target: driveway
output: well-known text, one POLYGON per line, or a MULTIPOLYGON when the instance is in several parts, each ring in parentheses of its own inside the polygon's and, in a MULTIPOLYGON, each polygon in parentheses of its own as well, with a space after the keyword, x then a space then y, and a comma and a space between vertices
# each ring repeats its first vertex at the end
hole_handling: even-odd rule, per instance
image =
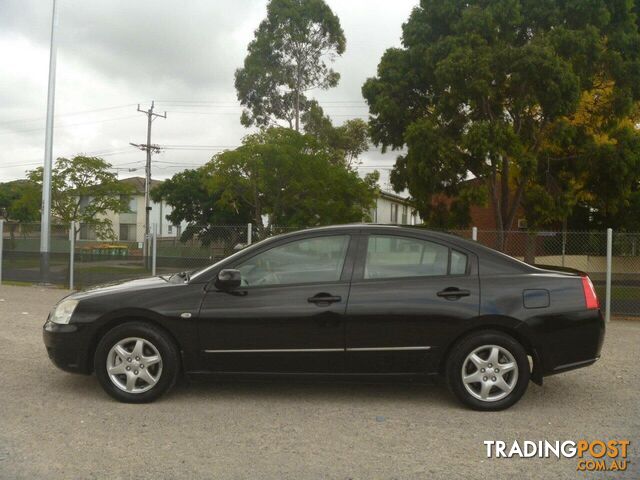
POLYGON ((128 405, 115 402, 101 390, 95 378, 64 373, 50 364, 41 340, 41 327, 50 307, 68 292, 37 287, 0 287, 0 479, 184 478, 286 479, 327 478, 347 479, 571 478, 638 478, 640 425, 640 321, 627 320, 613 321, 608 327, 602 359, 592 367, 545 379, 544 388, 531 384, 523 399, 507 412, 475 413, 460 406, 444 387, 398 384, 299 383, 214 383, 179 385, 167 396, 151 405, 128 405), (576 472, 577 459, 487 459, 483 440, 550 440, 573 440, 630 439, 630 465, 626 475, 576 472))

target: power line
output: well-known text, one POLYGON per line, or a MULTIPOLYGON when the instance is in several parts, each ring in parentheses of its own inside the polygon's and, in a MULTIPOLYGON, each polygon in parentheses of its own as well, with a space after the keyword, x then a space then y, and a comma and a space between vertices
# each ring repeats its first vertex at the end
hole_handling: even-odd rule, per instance
MULTIPOLYGON (((241 103, 237 100, 179 100, 175 99, 173 100, 158 100, 157 103, 167 104, 170 103, 188 103, 211 104, 237 104, 241 103)), ((360 103, 366 103, 366 101, 362 99, 352 100, 321 100, 315 99, 315 100, 324 104, 360 103)))
MULTIPOLYGON (((59 129, 85 125, 103 123, 113 121, 133 118, 137 118, 137 116, 130 115, 132 116, 125 116, 93 121, 82 122, 71 124, 59 125, 55 125, 53 129, 59 129)), ((17 130, 9 131, 4 133, 0 133, 0 136, 7 135, 45 130, 46 127, 40 127, 38 128, 29 129, 23 130, 17 130)))
MULTIPOLYGON (((98 112, 119 109, 129 107, 136 104, 127 104, 125 105, 121 105, 94 109, 81 111, 62 113, 54 115, 54 118, 58 118, 68 116, 72 116, 98 112)), ((15 123, 27 123, 44 120, 43 116, 37 118, 25 119, 21 119, 7 120, 0 122, 0 125, 15 123)))
MULTIPOLYGON (((168 110, 172 113, 177 114, 206 115, 217 116, 225 115, 238 116, 242 113, 240 111, 228 112, 201 112, 193 111, 173 110, 168 110)), ((368 118, 368 115, 363 114, 359 113, 349 114, 342 113, 344 114, 329 114, 329 116, 334 117, 339 117, 362 118, 368 118)))

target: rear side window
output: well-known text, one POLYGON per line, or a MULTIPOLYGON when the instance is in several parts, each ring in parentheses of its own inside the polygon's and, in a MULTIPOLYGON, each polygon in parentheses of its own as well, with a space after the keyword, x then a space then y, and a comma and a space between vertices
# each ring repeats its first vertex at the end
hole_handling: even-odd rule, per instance
POLYGON ((365 279, 388 278, 447 275, 449 250, 446 246, 427 241, 405 237, 378 235, 370 235, 368 241, 364 275, 365 279))
POLYGON ((455 250, 451 250, 451 256, 450 275, 462 275, 466 273, 467 269, 467 255, 455 250))

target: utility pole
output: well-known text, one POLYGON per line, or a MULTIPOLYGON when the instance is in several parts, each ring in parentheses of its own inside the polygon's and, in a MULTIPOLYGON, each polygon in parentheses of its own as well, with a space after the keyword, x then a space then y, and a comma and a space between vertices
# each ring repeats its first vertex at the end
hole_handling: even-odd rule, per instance
POLYGON ((56 0, 53 0, 49 67, 45 145, 43 172, 41 220, 40 245, 40 276, 42 284, 49 283, 50 230, 51 190, 52 160, 53 133, 54 117, 55 96, 56 62, 57 49, 55 33, 57 23, 56 0))
POLYGON ((154 113, 154 101, 152 101, 149 110, 142 110, 138 104, 137 111, 147 115, 147 140, 146 144, 130 144, 140 149, 146 151, 145 182, 145 220, 144 231, 143 256, 146 262, 149 253, 150 217, 150 209, 151 167, 151 157, 152 151, 159 152, 161 147, 151 144, 151 134, 152 122, 156 117, 167 118, 166 111, 162 114, 154 113))

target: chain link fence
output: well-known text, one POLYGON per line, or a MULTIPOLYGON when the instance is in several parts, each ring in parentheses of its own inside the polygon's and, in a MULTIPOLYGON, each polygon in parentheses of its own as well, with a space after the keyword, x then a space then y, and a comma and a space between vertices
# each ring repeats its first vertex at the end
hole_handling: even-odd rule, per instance
MULTIPOLYGON (((42 278, 40 260, 40 224, 3 222, 1 278, 3 282, 24 283, 48 283, 79 288, 157 274, 161 275, 201 268, 223 259, 244 246, 272 236, 295 231, 295 228, 273 226, 259 229, 251 225, 222 225, 192 226, 163 235, 145 235, 144 226, 133 225, 119 231, 116 239, 100 238, 87 226, 51 225, 51 250, 47 279, 42 278)), ((571 268, 586 272, 593 281, 603 306, 605 302, 607 265, 607 232, 567 232, 549 231, 537 232, 513 231, 502 233, 497 231, 469 229, 450 231, 455 235, 474 240, 531 264, 542 266, 571 268)), ((611 312, 617 315, 640 315, 640 233, 614 233, 612 241, 611 312)))
MULTIPOLYGON (((595 286, 603 308, 606 299, 607 249, 607 232, 569 232, 547 231, 536 232, 518 231, 501 232, 488 230, 477 230, 475 235, 478 242, 486 246, 503 252, 528 263, 543 267, 561 267, 574 269, 587 273, 595 286)), ((612 245, 611 300, 611 312, 616 315, 640 315, 640 233, 613 232, 612 245)), ((471 240, 474 236, 473 230, 459 230, 450 232, 471 240)))

